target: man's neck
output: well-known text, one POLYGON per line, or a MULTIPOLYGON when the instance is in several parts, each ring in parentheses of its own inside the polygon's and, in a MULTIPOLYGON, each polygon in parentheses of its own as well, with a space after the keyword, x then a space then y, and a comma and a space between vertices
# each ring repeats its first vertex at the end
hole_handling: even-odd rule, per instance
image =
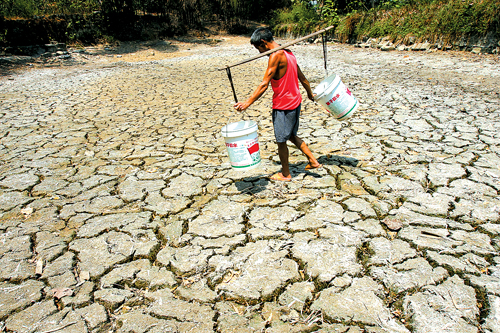
POLYGON ((273 40, 270 44, 269 46, 270 50, 280 47, 280 45, 273 40))

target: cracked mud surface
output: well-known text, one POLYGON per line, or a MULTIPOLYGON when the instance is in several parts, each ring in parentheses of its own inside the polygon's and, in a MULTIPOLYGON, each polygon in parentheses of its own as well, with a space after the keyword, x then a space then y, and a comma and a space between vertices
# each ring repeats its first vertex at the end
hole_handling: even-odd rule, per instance
MULTIPOLYGON (((17 332, 500 332, 500 149, 499 96, 500 69, 498 56, 474 56, 458 52, 442 53, 384 52, 341 45, 328 45, 329 72, 339 74, 361 104, 355 116, 341 123, 304 98, 299 134, 325 167, 305 172, 306 158, 290 146, 292 183, 269 182, 268 176, 280 170, 270 116, 271 89, 243 115, 232 110, 233 95, 225 72, 216 69, 256 54, 245 38, 228 38, 216 45, 176 43, 128 51, 109 49, 107 55, 96 49, 73 55, 73 63, 54 67, 40 66, 14 71, 0 79, 0 331, 17 332), (258 121, 262 167, 246 172, 231 170, 220 128, 243 118, 258 121)), ((298 45, 291 47, 313 88, 324 78, 322 52, 320 45, 298 45)), ((262 79, 267 60, 262 59, 231 69, 239 100, 245 99, 262 79)))

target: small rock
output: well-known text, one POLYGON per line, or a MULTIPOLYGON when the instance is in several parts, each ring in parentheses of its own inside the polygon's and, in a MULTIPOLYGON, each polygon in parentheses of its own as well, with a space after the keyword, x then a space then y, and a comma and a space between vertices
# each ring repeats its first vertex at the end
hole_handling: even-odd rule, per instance
POLYGON ((396 49, 395 47, 391 45, 392 46, 383 46, 380 48, 382 52, 383 51, 392 51, 396 49))
POLYGON ((403 224, 401 220, 395 217, 386 217, 381 222, 386 225, 389 230, 395 231, 399 231, 403 226, 403 224))
POLYGON ((479 54, 482 53, 482 48, 480 47, 475 47, 470 51, 475 54, 479 54))
POLYGON ((56 288, 51 290, 53 297, 57 299, 61 299, 62 297, 71 296, 73 295, 73 290, 70 288, 56 288))

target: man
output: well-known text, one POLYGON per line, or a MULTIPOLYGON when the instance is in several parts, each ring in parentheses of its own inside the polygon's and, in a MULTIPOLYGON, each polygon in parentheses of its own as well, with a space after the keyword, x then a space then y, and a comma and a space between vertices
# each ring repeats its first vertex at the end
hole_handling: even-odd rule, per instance
MULTIPOLYGON (((314 157, 305 142, 300 139, 297 135, 302 98, 299 89, 298 81, 300 81, 307 93, 309 99, 313 101, 313 94, 309 83, 299 68, 295 57, 291 51, 285 49, 270 53, 268 66, 262 81, 248 100, 242 103, 237 103, 233 106, 240 112, 246 109, 263 95, 271 82, 273 93, 273 105, 272 118, 275 136, 278 147, 278 152, 282 167, 281 171, 270 177, 271 180, 280 181, 289 181, 292 179, 289 168, 289 153, 286 141, 289 140, 305 154, 309 162, 305 168, 307 170, 318 168, 322 166, 314 157)), ((266 28, 257 28, 251 37, 250 43, 261 53, 277 48, 281 46, 274 41, 271 31, 266 28)))

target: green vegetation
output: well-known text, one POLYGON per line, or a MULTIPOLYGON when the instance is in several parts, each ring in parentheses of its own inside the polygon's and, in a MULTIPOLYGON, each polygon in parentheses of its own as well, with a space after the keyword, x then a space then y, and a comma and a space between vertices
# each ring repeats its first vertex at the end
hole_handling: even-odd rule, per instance
POLYGON ((0 4, 0 15, 9 18, 17 17, 18 18, 30 18, 34 16, 43 15, 66 14, 84 14, 91 13, 96 10, 99 10, 99 0, 59 0, 55 1, 41 0, 3 0, 0 4))
POLYGON ((320 27, 331 25, 336 25, 335 33, 343 41, 351 41, 363 36, 370 37, 381 37, 390 36, 394 39, 402 39, 412 36, 422 38, 433 39, 439 36, 451 41, 464 36, 484 36, 489 32, 500 36, 500 0, 392 0, 386 1, 364 0, 343 2, 339 0, 325 0, 318 5, 311 5, 311 1, 301 0, 295 0, 291 8, 277 12, 272 22, 274 29, 280 33, 294 31, 298 31, 302 33, 311 32, 320 27), (316 13, 317 20, 309 19, 314 16, 310 12, 316 13))
POLYGON ((402 40, 411 36, 424 39, 444 38, 450 41, 465 36, 484 36, 489 33, 500 35, 500 0, 311 0, 105 0, 2 0, 0 4, 0 45, 34 42, 53 38, 60 41, 89 43, 104 39, 110 40, 145 39, 182 34, 191 29, 202 29, 208 23, 218 24, 221 29, 237 34, 248 33, 248 20, 268 23, 277 34, 303 35, 330 25, 336 25, 335 35, 343 41, 351 41, 364 37, 381 37, 390 36, 394 39, 402 40), (18 19, 30 21, 20 28, 10 22, 18 19), (47 33, 43 36, 33 36, 31 31, 47 33))
POLYGON ((489 32, 500 34, 500 0, 471 0, 467 1, 457 0, 450 1, 440 1, 424 2, 392 8, 382 8, 365 12, 358 12, 347 14, 339 24, 337 31, 338 35, 344 40, 360 36, 377 37, 390 36, 394 39, 403 39, 408 36, 427 38, 432 40, 439 36, 451 40, 470 35, 484 36, 489 32))
POLYGON ((222 29, 232 33, 248 33, 248 20, 263 21, 269 19, 274 10, 290 5, 290 0, 159 0, 1 0, 0 5, 0 32, 7 28, 7 33, 0 42, 0 46, 15 46, 45 43, 51 40, 86 44, 104 40, 127 40, 150 39, 183 34, 192 29, 202 30, 207 23, 216 23, 222 29))
POLYGON ((163 17, 175 16, 185 23, 195 24, 209 20, 218 19, 224 22, 241 19, 263 20, 268 19, 273 10, 290 5, 290 0, 277 0, 273 1, 263 0, 138 0, 1 0, 0 5, 0 16, 7 18, 21 18, 28 19, 34 16, 40 16, 78 14, 89 14, 98 11, 105 15, 118 14, 146 15, 150 14, 163 17))
POLYGON ((295 2, 291 8, 277 10, 271 21, 271 26, 273 26, 276 33, 287 34, 285 33, 301 34, 308 33, 315 30, 318 26, 320 21, 319 13, 311 6, 304 2, 295 2))

